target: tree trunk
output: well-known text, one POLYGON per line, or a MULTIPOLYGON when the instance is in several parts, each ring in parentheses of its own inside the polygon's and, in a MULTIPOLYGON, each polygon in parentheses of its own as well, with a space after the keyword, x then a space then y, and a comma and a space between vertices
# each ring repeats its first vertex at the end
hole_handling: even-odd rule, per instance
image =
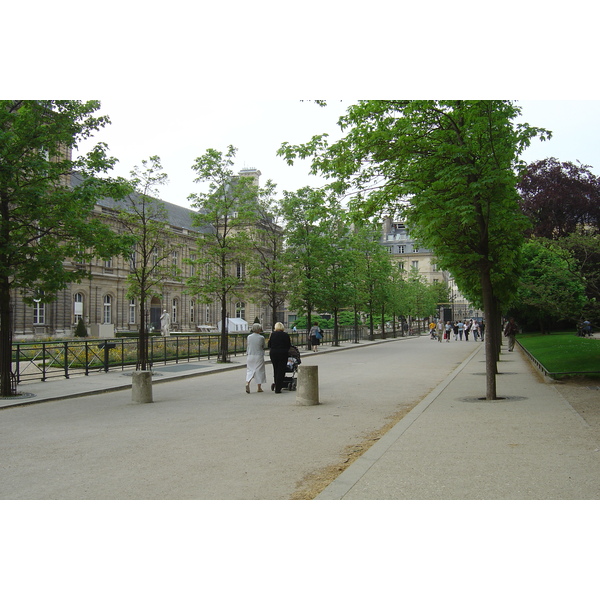
POLYGON ((148 334, 145 319, 145 300, 143 296, 140 299, 140 323, 138 345, 138 358, 136 366, 136 370, 147 370, 148 356, 148 334))
POLYGON ((228 342, 227 319, 227 312, 226 297, 224 294, 221 299, 221 349, 219 362, 224 363, 228 363, 228 342))
POLYGON ((0 395, 7 397, 13 395, 12 382, 12 330, 11 315, 10 284, 7 278, 3 278, 0 284, 0 395))
MULTIPOLYGON (((496 385, 496 363, 495 336, 492 332, 492 335, 486 335, 485 341, 486 383, 486 400, 493 400, 497 398, 496 385)), ((493 324, 495 320, 496 309, 494 298, 492 284, 489 269, 481 271, 481 282, 483 295, 484 309, 486 324, 493 324)))

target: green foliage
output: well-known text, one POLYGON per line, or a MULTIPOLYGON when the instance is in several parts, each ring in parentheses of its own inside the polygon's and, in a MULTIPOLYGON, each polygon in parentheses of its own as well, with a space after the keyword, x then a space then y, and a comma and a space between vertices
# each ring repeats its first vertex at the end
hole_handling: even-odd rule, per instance
POLYGON ((528 240, 523 246, 523 259, 518 278, 518 290, 512 309, 522 318, 539 322, 542 331, 554 321, 568 319, 576 320, 581 317, 581 312, 586 300, 584 283, 570 252, 547 240, 541 238, 528 240))
POLYGON ((276 185, 269 179, 265 186, 258 189, 258 195, 256 209, 256 222, 251 237, 252 251, 246 256, 246 276, 244 293, 258 304, 265 304, 270 307, 272 325, 276 322, 276 314, 288 296, 287 275, 290 269, 284 250, 283 243, 282 214, 279 200, 275 198, 276 185))
POLYGON ((42 296, 49 303, 71 282, 80 281, 90 274, 84 266, 73 268, 66 258, 80 257, 79 265, 84 265, 92 257, 110 258, 121 253, 127 242, 92 214, 95 203, 101 197, 121 198, 126 192, 123 182, 106 177, 116 160, 107 156, 105 144, 97 144, 89 153, 73 159, 70 150, 110 122, 106 116, 93 116, 100 106, 98 101, 20 100, 1 100, 0 106, 0 360, 1 394, 10 395, 10 343, 12 339, 10 297, 11 291, 19 289, 29 303, 42 296))
POLYGON ((600 281, 600 235, 581 232, 563 237, 556 242, 560 247, 568 251, 573 257, 576 263, 576 268, 585 283, 587 300, 585 305, 582 309, 582 316, 596 323, 600 323, 600 281))
POLYGON ((88 337, 87 329, 82 319, 80 318, 79 318, 77 326, 74 333, 75 337, 84 337, 82 338, 88 337))
POLYGON ((188 290, 192 295, 201 297, 205 302, 212 302, 216 297, 221 303, 221 362, 228 362, 228 337, 226 325, 227 313, 227 299, 241 284, 238 272, 245 264, 253 246, 251 231, 257 220, 258 192, 254 177, 238 177, 232 170, 236 149, 230 145, 226 154, 210 148, 202 156, 198 157, 192 167, 196 174, 195 183, 209 183, 208 192, 192 194, 188 197, 198 211, 194 216, 194 222, 201 232, 198 238, 198 257, 195 262, 198 268, 196 275, 187 281, 188 290))
POLYGON ((303 310, 310 320, 311 312, 324 304, 323 298, 327 277, 326 277, 330 245, 326 220, 328 215, 326 205, 326 197, 323 191, 305 187, 293 193, 284 191, 284 197, 281 205, 282 215, 285 220, 285 261, 293 267, 286 282, 289 292, 289 307, 303 310))
MULTIPOLYGON (((439 267, 452 272, 460 289, 472 297, 481 299, 488 323, 494 323, 500 306, 507 304, 516 291, 514 271, 519 262, 520 249, 528 222, 521 211, 516 190, 517 172, 521 165, 518 158, 533 137, 550 135, 546 131, 515 123, 521 111, 512 102, 491 100, 477 101, 362 101, 351 107, 339 122, 345 136, 330 146, 324 136, 315 136, 309 143, 297 146, 283 144, 278 153, 291 163, 298 158, 312 157, 312 171, 332 178, 329 188, 333 193, 348 196, 349 207, 355 221, 360 222, 386 211, 403 213, 412 232, 423 245, 437 254, 439 267)), ((494 330, 487 338, 487 398, 495 398, 495 353, 492 348, 494 330)))
POLYGON ((162 296, 161 290, 164 279, 176 280, 180 273, 179 267, 172 265, 171 256, 182 246, 177 241, 177 237, 166 224, 168 220, 167 210, 159 199, 159 186, 166 184, 169 177, 163 171, 159 156, 152 156, 141 162, 141 167, 135 166, 130 175, 130 191, 119 214, 119 219, 124 231, 128 234, 131 243, 125 256, 130 260, 130 271, 127 278, 127 298, 138 300, 139 338, 139 350, 138 365, 141 370, 147 369, 148 353, 145 317, 149 298, 153 295, 162 296))

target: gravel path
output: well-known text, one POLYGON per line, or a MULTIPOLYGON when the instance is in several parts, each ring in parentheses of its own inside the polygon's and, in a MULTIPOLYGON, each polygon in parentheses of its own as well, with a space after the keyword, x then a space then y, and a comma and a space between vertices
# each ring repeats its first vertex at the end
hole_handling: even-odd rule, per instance
POLYGON ((358 346, 339 352, 305 354, 303 363, 319 365, 319 388, 321 405, 308 407, 295 405, 295 392, 261 393, 244 393, 244 368, 155 386, 153 391, 154 403, 143 405, 132 404, 129 390, 9 409, 0 413, 0 499, 284 499, 312 497, 349 462, 449 374, 474 349, 471 343, 442 344, 423 337, 397 340, 370 346, 358 346))

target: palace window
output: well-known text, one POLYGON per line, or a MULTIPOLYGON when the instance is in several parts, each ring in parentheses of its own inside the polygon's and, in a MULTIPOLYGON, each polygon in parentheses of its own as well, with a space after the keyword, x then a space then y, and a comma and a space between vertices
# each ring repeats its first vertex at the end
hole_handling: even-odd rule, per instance
POLYGON ((245 303, 243 302, 238 302, 236 305, 236 318, 245 319, 245 303))
POLYGON ((103 301, 103 324, 110 324, 112 321, 112 299, 110 295, 105 295, 103 301))
POLYGON ((135 299, 130 299, 129 308, 129 323, 131 324, 135 324, 136 322, 136 308, 135 299))
POLYGON ((173 324, 177 322, 178 318, 178 301, 177 299, 173 299, 172 304, 172 312, 171 316, 172 322, 173 324))
POLYGON ((79 319, 83 319, 83 295, 80 293, 76 293, 74 296, 74 308, 73 312, 74 316, 74 323, 78 324, 79 319))
POLYGON ((45 324, 45 305, 41 299, 35 299, 33 306, 33 325, 41 325, 45 324))

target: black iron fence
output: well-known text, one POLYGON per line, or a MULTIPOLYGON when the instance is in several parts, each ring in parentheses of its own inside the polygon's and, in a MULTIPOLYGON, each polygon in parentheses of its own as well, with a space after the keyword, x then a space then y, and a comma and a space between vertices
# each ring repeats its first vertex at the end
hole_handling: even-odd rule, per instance
MULTIPOLYGON (((117 370, 136 367, 138 338, 125 337, 107 339, 84 339, 13 344, 13 372, 17 383, 35 380, 45 380, 62 377, 67 378, 76 375, 87 375, 91 372, 117 370)), ((151 367, 160 364, 187 362, 216 359, 221 355, 221 334, 175 334, 168 337, 150 336, 149 341, 149 362, 151 367)), ((246 333, 229 333, 228 338, 228 355, 233 356, 246 354, 247 331, 246 333)), ((353 328, 340 328, 338 332, 338 342, 358 342, 367 338, 368 334, 362 327, 357 333, 353 328)), ((308 346, 307 332, 303 331, 290 332, 292 344, 301 348, 308 346)), ((333 330, 325 330, 321 344, 334 345, 333 330)), ((398 330, 395 335, 391 331, 386 333, 386 337, 402 336, 403 332, 398 330)), ((381 338, 383 333, 379 333, 374 337, 381 338)))

